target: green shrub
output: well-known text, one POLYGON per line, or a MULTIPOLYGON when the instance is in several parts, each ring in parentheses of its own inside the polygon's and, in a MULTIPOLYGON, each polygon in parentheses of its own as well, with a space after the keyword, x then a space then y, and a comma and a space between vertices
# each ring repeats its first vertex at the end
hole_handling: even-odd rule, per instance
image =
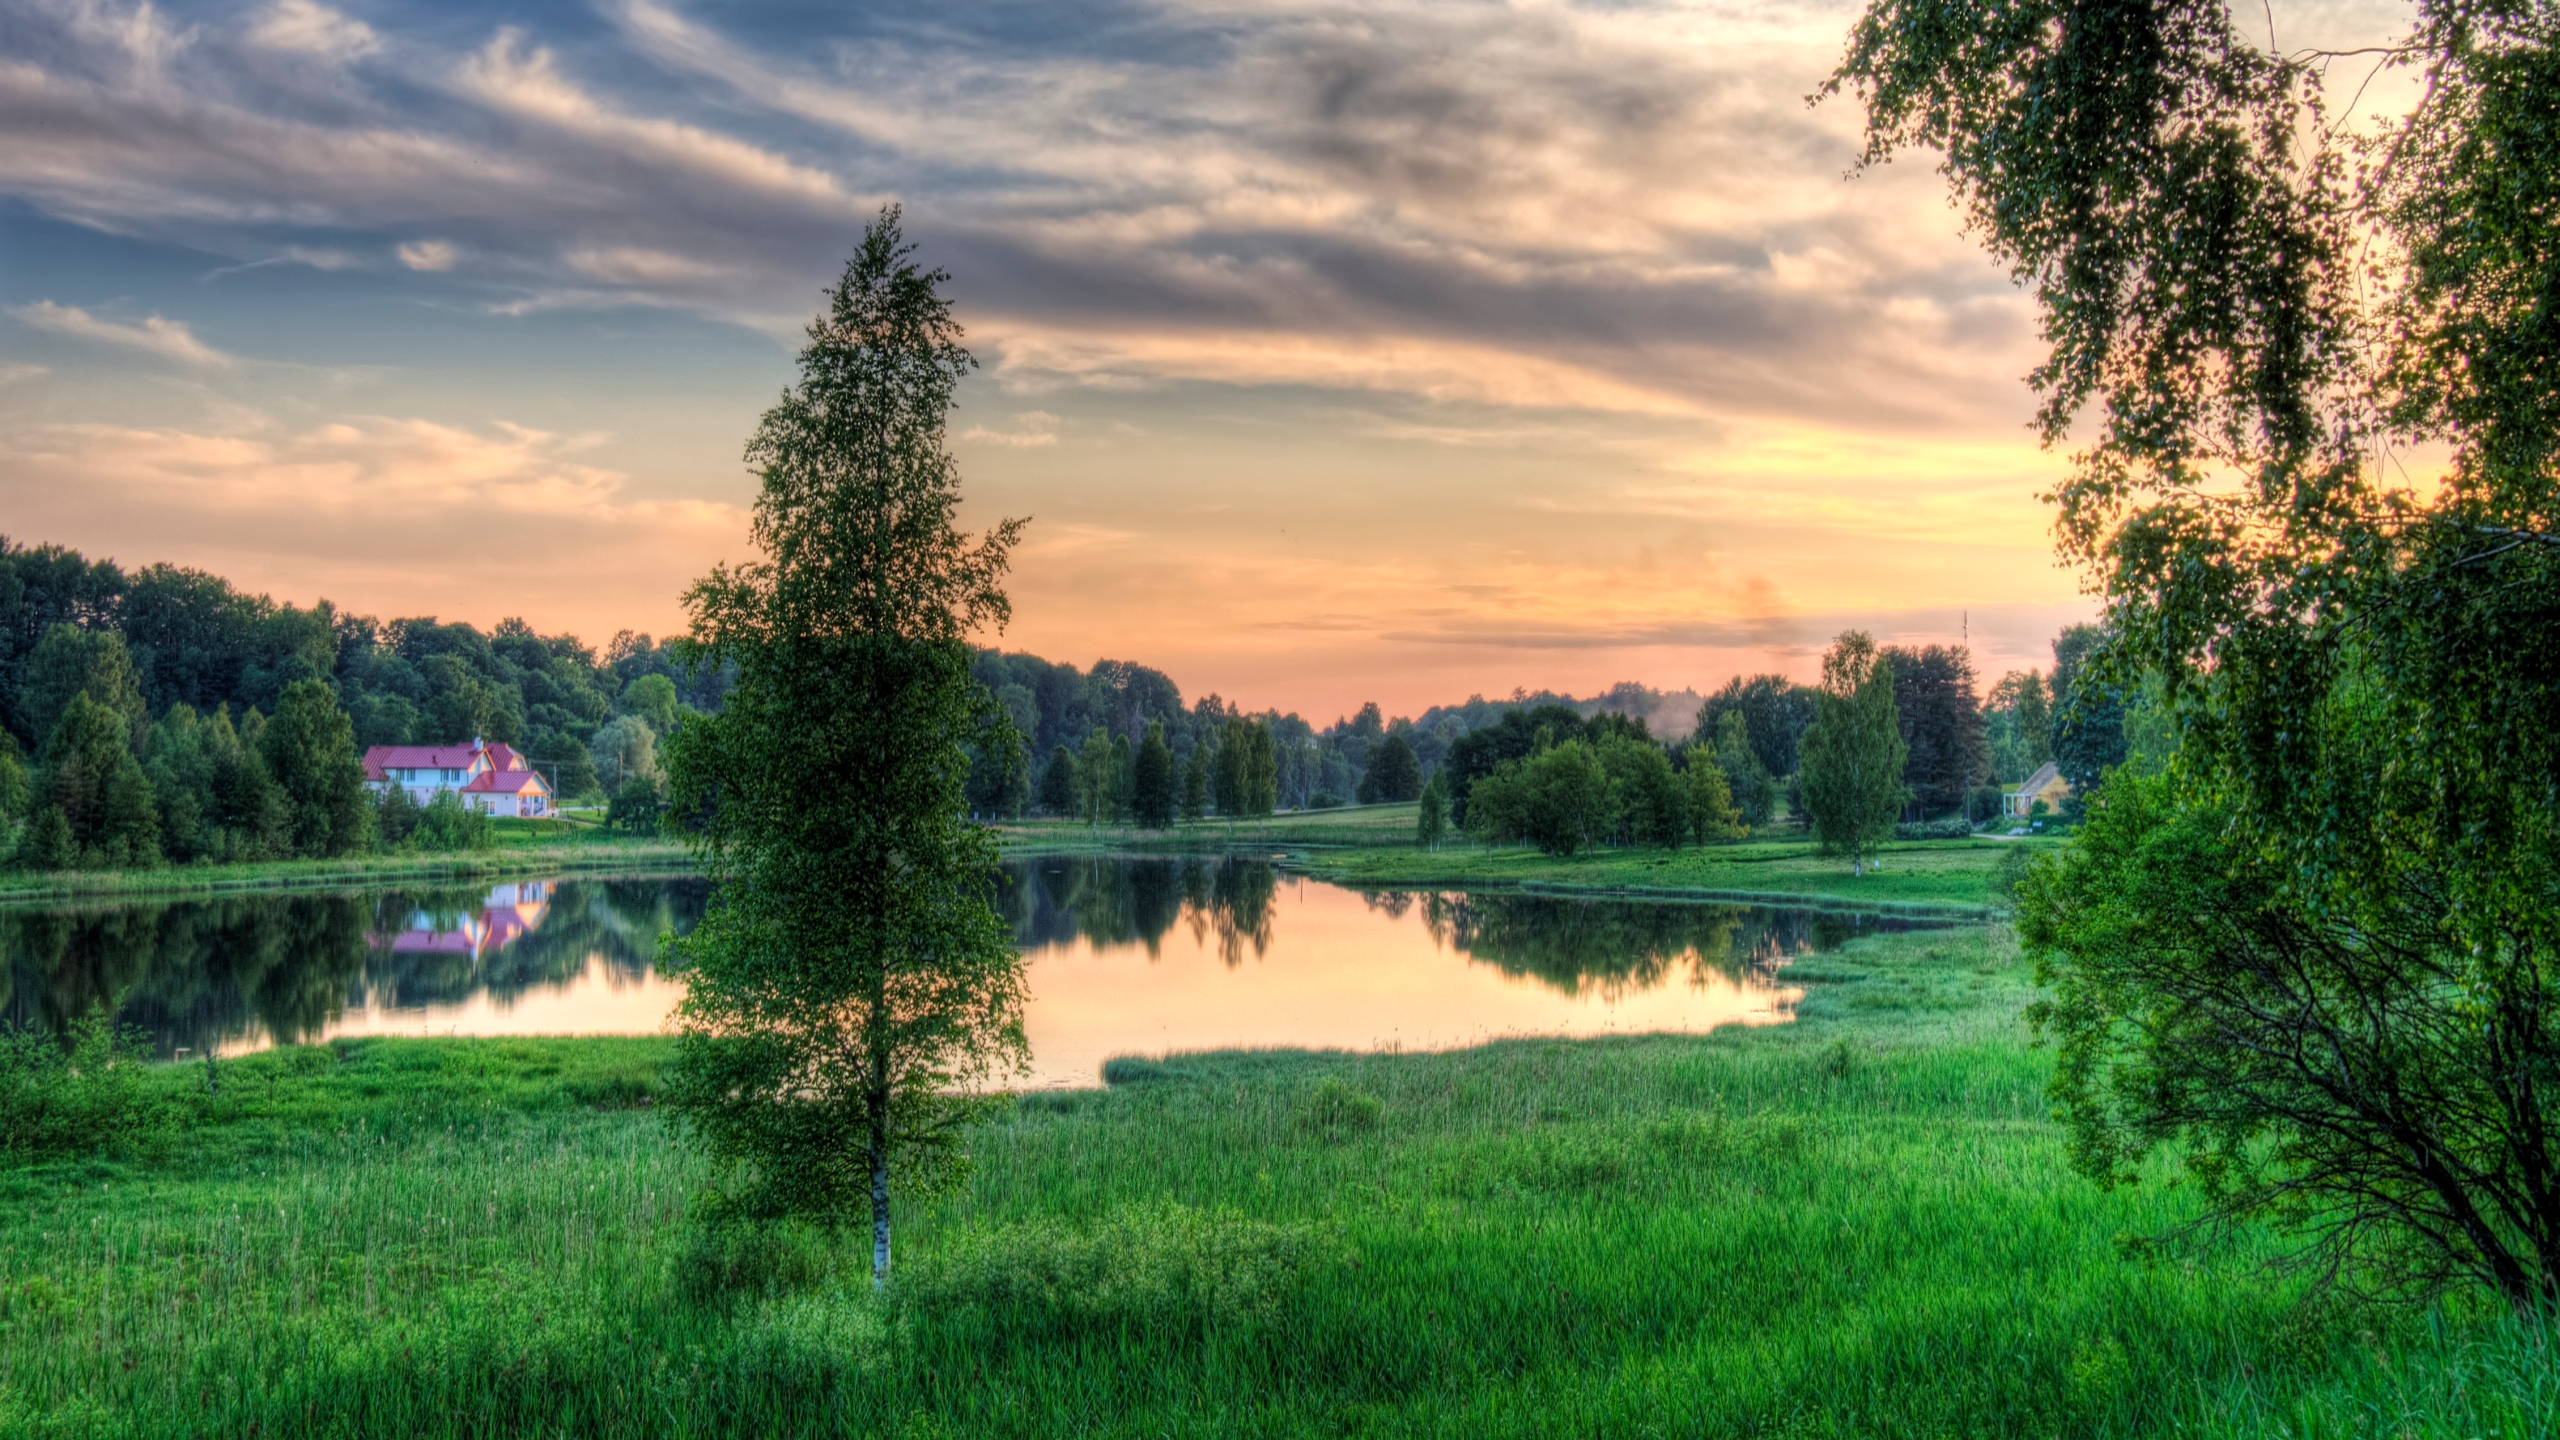
POLYGON ((1346 802, 1340 797, 1326 791, 1315 791, 1308 799, 1306 808, 1310 810, 1323 810, 1343 807, 1346 802))
POLYGON ((908 1263, 893 1284, 894 1303, 910 1318, 1019 1336, 1082 1336, 1097 1330, 1179 1335, 1273 1319, 1309 1279, 1339 1259, 1339 1246, 1315 1227, 1253 1221, 1229 1210, 1208 1211, 1170 1204, 1118 1210, 1090 1227, 1044 1218, 964 1235, 946 1250, 908 1263))
POLYGON ((1897 840, 1916 841, 1969 838, 1974 832, 1972 822, 1959 815, 1934 821, 1897 823, 1893 832, 1897 840))
POLYGON ((118 1030, 103 1010, 75 1024, 62 1041, 29 1027, 0 1027, 0 1155, 23 1158, 147 1148, 170 1132, 176 1117, 171 1097, 150 1083, 144 1034, 136 1030, 118 1030))
POLYGON ((800 1225, 697 1224, 672 1265, 676 1291, 695 1304, 714 1304, 733 1299, 769 1298, 803 1291, 833 1277, 839 1268, 838 1255, 825 1238, 800 1225))
POLYGON ((1342 1141, 1375 1130, 1382 1116, 1384 1103, 1375 1095, 1350 1086, 1335 1076, 1327 1076, 1300 1102, 1296 1118, 1300 1130, 1328 1142, 1342 1141))
POLYGON ((497 844, 493 823, 488 815, 474 807, 463 804, 458 796, 449 791, 437 794, 419 813, 406 841, 412 849, 432 853, 456 853, 492 849, 497 844))

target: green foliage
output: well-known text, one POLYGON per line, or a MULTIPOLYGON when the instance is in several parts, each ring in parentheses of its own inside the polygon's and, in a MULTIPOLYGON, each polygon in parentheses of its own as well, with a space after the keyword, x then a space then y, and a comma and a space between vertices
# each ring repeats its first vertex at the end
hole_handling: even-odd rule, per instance
POLYGON ((1611 819, 1611 778, 1592 746, 1579 739, 1563 742, 1523 760, 1508 762, 1476 783, 1467 824, 1470 832, 1490 844, 1529 842, 1546 854, 1566 856, 1605 838, 1611 819))
POLYGON ((1218 812, 1224 817, 1255 817, 1270 815, 1277 804, 1277 766, 1272 734, 1267 725, 1238 716, 1226 720, 1216 753, 1213 786, 1218 812))
POLYGON ((2042 673, 2032 670, 2008 672, 1993 687, 1985 707, 1986 732, 1996 777, 2001 783, 2016 784, 2051 759, 2050 694, 2042 673))
MULTIPOLYGON (((130 750, 131 730, 125 715, 91 699, 85 691, 73 692, 46 745, 34 799, 46 812, 63 816, 76 864, 91 869, 155 864, 159 857, 159 819, 152 802, 152 787, 130 750)), ((50 838, 28 850, 31 865, 40 856, 55 858, 50 838)))
POLYGON ((1315 811, 1344 808, 1349 802, 1342 797, 1328 791, 1318 790, 1309 797, 1306 808, 1315 811))
POLYGON ((1079 812, 1080 782, 1075 754, 1062 745, 1054 750, 1041 780, 1038 797, 1040 809, 1050 816, 1071 817, 1079 812))
POLYGON ((64 812, 56 806, 46 806, 36 812, 27 825, 18 847, 16 861, 21 868, 38 872, 58 872, 72 869, 79 863, 80 850, 64 812))
MULTIPOLYGON (((1755 828, 1767 825, 1775 814, 1780 789, 1748 735, 1746 713, 1740 710, 1726 710, 1714 723, 1714 739, 1709 748, 1718 767, 1723 773, 1728 794, 1743 827, 1755 828)), ((1789 737, 1787 749, 1792 757, 1800 749, 1801 734, 1789 737)))
POLYGON ((661 771, 658 756, 659 734, 641 714, 626 714, 598 728, 588 745, 590 763, 598 785, 609 795, 617 795, 634 779, 655 779, 661 771))
POLYGON ((1907 753, 1903 778, 1922 820, 1960 813, 1967 793, 1993 773, 1977 695, 1970 651, 1960 647, 1935 645, 1915 648, 1886 647, 1881 654, 1892 669, 1897 720, 1907 753))
POLYGON ((416 809, 416 818, 404 840, 407 849, 420 853, 447 854, 491 850, 497 845, 494 823, 486 813, 465 803, 455 794, 447 790, 434 795, 426 806, 416 809))
POLYGON ((680 713, 679 697, 673 681, 663 674, 644 674, 633 679, 625 686, 616 706, 624 714, 645 719, 656 736, 671 735, 676 728, 680 713))
POLYGON ((1090 826, 1118 819, 1117 799, 1119 792, 1116 759, 1107 731, 1097 727, 1087 735, 1073 772, 1078 783, 1080 813, 1090 826))
POLYGON ((1907 749, 1901 738, 1894 697, 1893 668, 1864 632, 1850 631, 1839 637, 1824 659, 1824 682, 1817 696, 1817 717, 1800 744, 1801 781, 1809 825, 1822 853, 1849 856, 1853 874, 1862 874, 1877 845, 1889 837, 1908 796, 1903 780, 1907 749))
POLYGON ((1162 722, 1150 722, 1144 740, 1134 756, 1131 790, 1133 819, 1142 827, 1157 830, 1170 829, 1176 817, 1179 799, 1173 754, 1166 741, 1162 722))
POLYGON ((965 1127, 993 1104, 979 1087, 1023 1060, 1021 959, 988 896, 995 855, 991 833, 963 819, 969 744, 1011 723, 973 675, 968 633, 1009 614, 999 583, 1021 522, 1006 521, 973 542, 954 527, 958 474, 942 443, 945 417, 970 360, 940 289, 946 276, 911 263, 892 207, 867 229, 799 357, 800 379, 763 418, 747 454, 763 476, 752 535, 766 561, 713 572, 687 592, 696 655, 736 665, 737 683, 720 715, 686 724, 670 741, 671 808, 716 889, 706 917, 671 953, 687 987, 669 1098, 716 1170, 709 1205, 714 1217, 839 1225, 869 1212, 875 1283, 889 1272, 891 1183, 914 1195, 948 1190, 966 1172, 965 1127))
POLYGON ((50 737, 75 696, 85 696, 118 717, 127 727, 130 739, 140 739, 148 712, 124 637, 116 632, 60 623, 48 629, 28 660, 24 677, 23 710, 37 738, 50 737))
POLYGON ((1974 822, 1962 815, 1932 821, 1898 822, 1892 828, 1893 838, 1906 841, 1948 840, 1970 839, 1974 833, 1974 822))
POLYGON ((1182 768, 1180 816, 1187 822, 1198 822, 1207 814, 1212 786, 1212 761, 1210 748, 1205 744, 1195 744, 1182 768))
POLYGON ((1744 756, 1732 742, 1738 732, 1763 777, 1793 775, 1798 767, 1797 747, 1815 715, 1813 690, 1779 675, 1762 675, 1749 678, 1735 677, 1704 702, 1698 714, 1696 740, 1713 744, 1734 780, 1735 799, 1744 804, 1747 824, 1766 824, 1766 813, 1753 818, 1749 795, 1737 775, 1744 756), (1739 732, 1728 731, 1728 723, 1739 723, 1739 732))
POLYGON ((1419 799, 1416 824, 1415 845, 1425 851, 1435 851, 1440 848, 1447 825, 1446 789, 1442 777, 1436 774, 1424 787, 1419 799))
POLYGON ((315 859, 363 852, 372 848, 372 807, 365 792, 363 771, 353 744, 352 726, 326 681, 299 680, 286 687, 276 713, 262 728, 258 748, 289 818, 289 842, 295 855, 315 859))
POLYGON ((117 1030, 103 1008, 70 1025, 61 1040, 32 1028, 0 1025, 0 1155, 20 1161, 44 1157, 148 1148, 166 1137, 177 1117, 166 1093, 147 1084, 145 1038, 138 1032, 117 1030))
POLYGON ((1372 747, 1357 793, 1361 804, 1398 803, 1418 799, 1423 784, 1418 760, 1410 744, 1402 735, 1387 735, 1372 747))
MULTIPOLYGON (((1698 742, 1687 750, 1682 777, 1687 790, 1687 815, 1695 841, 1705 844, 1742 838, 1749 830, 1744 814, 1735 802, 1733 788, 1715 747, 1698 742)), ((1756 756, 1750 761, 1756 772, 1756 756)))
MULTIPOLYGON (((2054 974, 2085 979, 2123 1016, 2223 1015, 2235 991, 2276 984, 2269 956, 2298 948, 2299 970, 2188 1063, 2228 1068, 2273 1045, 2280 1054, 2340 1047, 2412 1085, 2413 1108, 2308 1109, 2281 1085, 2232 1080, 2217 1099, 2216 1135, 2254 1124, 2257 1149, 2220 1162, 2241 1208, 2316 1202, 2362 1218, 2389 1271, 2475 1277, 2520 1303, 2550 1298, 2548 1220, 2519 1251, 2495 1219, 2511 1183, 2550 1193, 2541 1161, 2512 1182, 2495 1147, 2542 1145, 2544 1083, 2510 1078, 2496 1100, 2467 1098, 2493 1049, 2509 1078, 2548 1071, 2551 1042, 2522 1020, 2560 1007, 2546 957, 2560 947, 2554 788, 2560 781, 2560 667, 2549 639, 2560 619, 2559 251, 2550 222, 2560 85, 2560 12, 2545 4, 2420 4, 2387 61, 2425 74, 2424 99, 2378 133, 2323 117, 2325 53, 2260 50, 2241 15, 2204 4, 2100 12, 1884 0, 1862 21, 1838 76, 1869 102, 1869 161, 1911 143, 1936 147, 1987 245, 2037 290, 2052 352, 2036 373, 2045 439, 2081 446, 2056 497, 2065 558, 2088 565, 2109 601, 2104 641, 2057 653, 2055 760, 2077 785, 2124 765, 2089 805, 2088 860, 2135 886, 2122 900, 2046 931, 2054 974), (2298 1163, 2332 1176, 2360 1146, 2431 1159, 2433 1199, 2411 1199, 2388 1168, 2354 1183, 2261 1184, 2259 1164, 2298 1163), (2423 439, 2451 454, 2444 484, 2413 488, 2393 451, 2423 439), (2338 1032, 2347 999, 2395 1020, 2396 1051, 2338 1032), (2156 762, 2186 793, 2116 802, 2156 762), (2149 962, 2123 936, 2169 936, 2149 962), (2155 695, 2167 725, 2127 724, 2155 695), (2507 1131, 2475 1154, 2484 1114, 2507 1131)), ((2085 1065, 2110 1072, 2163 1064, 2150 1031, 2130 1023, 2085 1035, 2085 1065)), ((2124 1126, 2164 1134, 2197 1124, 2183 1080, 2122 1097, 2124 1126)))
POLYGON ((633 834, 654 834, 659 829, 665 806, 665 796, 658 781, 649 775, 633 774, 613 796, 608 809, 607 825, 633 834))

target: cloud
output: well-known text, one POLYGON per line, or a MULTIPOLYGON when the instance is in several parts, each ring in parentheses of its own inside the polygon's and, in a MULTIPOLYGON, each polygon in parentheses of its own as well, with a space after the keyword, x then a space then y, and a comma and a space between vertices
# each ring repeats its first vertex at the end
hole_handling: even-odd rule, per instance
POLYGON ((49 367, 19 363, 0 364, 0 389, 24 383, 32 383, 50 374, 49 367))
POLYGON ((458 255, 457 248, 450 242, 439 240, 427 240, 400 244, 396 249, 396 256, 411 270, 426 272, 443 272, 452 269, 458 255))
POLYGON ((99 319, 82 309, 41 301, 10 311, 23 322, 51 333, 142 351, 190 366, 212 369, 230 368, 235 359, 199 341, 184 322, 172 321, 154 313, 136 326, 99 319))
POLYGON ((991 430, 982 426, 973 426, 959 434, 959 440, 1017 448, 1033 448, 1053 446, 1059 442, 1058 428, 1061 418, 1047 411, 1018 412, 1013 418, 1015 428, 1009 431, 991 430))
POLYGON ((604 437, 553 433, 500 421, 467 426, 415 417, 348 415, 311 425, 287 428, 256 416, 229 431, 91 423, 30 426, 0 433, 0 511, 31 533, 134 560, 175 559, 306 600, 322 593, 374 613, 471 613, 485 622, 516 612, 540 617, 544 625, 607 634, 623 625, 665 627, 685 579, 744 551, 745 516, 736 506, 696 500, 632 498, 623 473, 588 459, 604 437))
POLYGON ((370 54, 380 49, 379 37, 366 24, 311 0, 277 0, 250 31, 251 40, 270 48, 322 57, 342 63, 370 54))

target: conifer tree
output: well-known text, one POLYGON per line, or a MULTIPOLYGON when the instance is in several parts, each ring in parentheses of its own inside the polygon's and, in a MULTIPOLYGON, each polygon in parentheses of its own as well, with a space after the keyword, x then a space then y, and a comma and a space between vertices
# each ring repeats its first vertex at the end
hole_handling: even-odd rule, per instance
POLYGON ((1174 822, 1178 800, 1173 758, 1161 721, 1151 721, 1144 740, 1133 759, 1132 812, 1137 824, 1145 828, 1158 830, 1169 829, 1174 822))
POLYGON ((869 1213, 875 1285, 890 1271, 892 1190, 934 1194, 964 1174, 964 1125, 996 1103, 982 1083, 1016 1071, 1025 1057, 1021 959, 991 897, 996 858, 992 833, 963 818, 968 747, 1007 722, 972 673, 971 632, 1009 618, 1000 582, 1021 523, 1007 520, 974 540, 954 526, 959 476, 942 438, 957 384, 973 364, 941 291, 947 275, 914 264, 893 206, 868 228, 799 356, 800 378, 765 415, 746 453, 763 478, 751 535, 764 560, 714 571, 686 594, 696 656, 737 670, 721 713, 685 724, 670 741, 671 815, 716 887, 709 912, 673 952, 687 988, 669 1098, 715 1165, 709 1212, 715 1220, 799 1220, 830 1228, 869 1213))

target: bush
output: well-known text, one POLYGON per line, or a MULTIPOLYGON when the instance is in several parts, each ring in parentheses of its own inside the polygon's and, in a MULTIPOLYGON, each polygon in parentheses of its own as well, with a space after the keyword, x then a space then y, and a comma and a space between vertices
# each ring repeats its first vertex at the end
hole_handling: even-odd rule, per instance
POLYGON ((1960 816, 1933 821, 1896 823, 1893 836, 1898 840, 1916 841, 1970 838, 1974 832, 1972 823, 1960 816))
POLYGON ((1316 791, 1309 797, 1306 808, 1310 810, 1320 810, 1343 807, 1346 803, 1342 798, 1325 791, 1316 791))
POLYGON ((408 837, 410 848, 431 853, 454 853, 492 849, 496 844, 495 828, 488 815, 474 807, 465 805, 453 792, 440 793, 421 811, 408 837))
POLYGON ((949 1250, 908 1263, 893 1286, 894 1302, 911 1317, 1014 1335, 1085 1336, 1097 1330, 1177 1335, 1272 1320, 1310 1277, 1338 1258, 1338 1246, 1315 1227, 1258 1222, 1234 1213, 1169 1204, 1118 1211, 1089 1228, 1045 1218, 962 1236, 949 1250))
POLYGON ((1354 1088, 1338 1078, 1327 1075, 1299 1105, 1296 1119, 1300 1130, 1327 1142, 1338 1142, 1375 1130, 1382 1116, 1384 1103, 1376 1095, 1354 1088))
POLYGON ((1974 787, 1967 795, 1963 812, 1966 819, 1976 825, 1982 825, 2000 819, 2004 811, 2005 794, 1997 784, 1974 787))
POLYGON ((657 781, 650 777, 634 775, 615 794, 608 809, 607 824, 611 827, 641 834, 656 832, 664 809, 664 798, 657 781))
POLYGON ((62 1041, 29 1027, 0 1027, 0 1153, 20 1158, 146 1148, 169 1133, 176 1119, 170 1097, 148 1084, 146 1038, 140 1030, 118 1030, 103 1010, 73 1025, 62 1041))

